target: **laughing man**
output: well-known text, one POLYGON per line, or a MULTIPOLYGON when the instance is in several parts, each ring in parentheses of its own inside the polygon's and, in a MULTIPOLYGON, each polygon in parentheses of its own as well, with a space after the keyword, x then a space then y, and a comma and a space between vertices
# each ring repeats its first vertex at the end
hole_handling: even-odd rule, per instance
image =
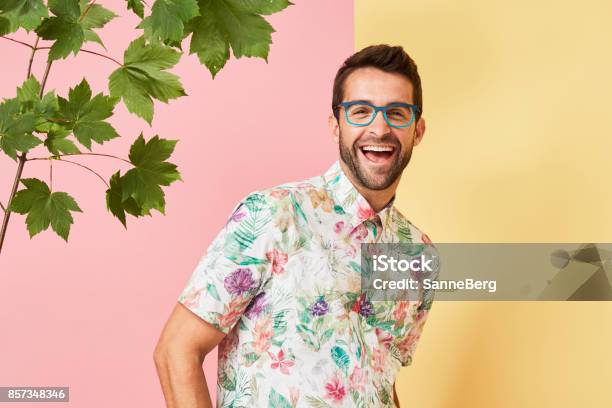
POLYGON ((379 45, 365 48, 346 60, 335 77, 329 127, 332 138, 339 147, 339 159, 323 175, 251 193, 238 204, 194 271, 162 333, 155 351, 155 361, 167 407, 212 407, 202 367, 205 356, 218 345, 217 407, 399 407, 394 384, 400 368, 410 364, 432 301, 371 302, 360 289, 360 244, 365 243, 431 243, 429 239, 394 207, 395 193, 413 150, 422 140, 426 124, 422 116, 422 91, 417 66, 401 47, 379 45))

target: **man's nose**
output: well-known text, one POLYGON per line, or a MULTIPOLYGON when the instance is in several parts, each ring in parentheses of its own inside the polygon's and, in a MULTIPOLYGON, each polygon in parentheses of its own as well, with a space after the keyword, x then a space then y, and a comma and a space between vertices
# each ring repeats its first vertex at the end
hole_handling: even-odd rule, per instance
POLYGON ((390 127, 386 121, 384 117, 383 111, 378 111, 375 115, 374 119, 370 125, 369 124, 368 130, 377 135, 380 136, 384 135, 390 132, 390 127))

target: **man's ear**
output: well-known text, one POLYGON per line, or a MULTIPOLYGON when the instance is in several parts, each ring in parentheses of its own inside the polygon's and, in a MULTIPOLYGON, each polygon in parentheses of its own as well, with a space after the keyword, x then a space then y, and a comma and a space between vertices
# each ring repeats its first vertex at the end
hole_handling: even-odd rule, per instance
POLYGON ((328 124, 330 132, 335 143, 339 143, 339 125, 337 120, 333 114, 331 114, 328 119, 328 124))
POLYGON ((421 141, 424 135, 426 128, 425 119, 422 117, 417 121, 416 126, 415 135, 414 146, 417 146, 421 141))

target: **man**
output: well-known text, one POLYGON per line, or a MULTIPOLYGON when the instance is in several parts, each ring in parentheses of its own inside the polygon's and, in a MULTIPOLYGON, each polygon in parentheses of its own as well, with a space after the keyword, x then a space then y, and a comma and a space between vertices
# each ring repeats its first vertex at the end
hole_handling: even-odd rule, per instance
POLYGON ((393 383, 400 368, 410 364, 432 301, 371 302, 360 289, 360 243, 431 243, 428 237, 407 220, 393 205, 396 189, 414 147, 420 143, 425 132, 420 79, 416 65, 401 47, 379 45, 366 48, 347 59, 336 75, 329 126, 334 141, 339 144, 340 159, 324 175, 251 193, 239 203, 195 270, 164 330, 155 351, 155 361, 168 407, 210 407, 211 403, 202 368, 204 357, 219 344, 217 407, 368 407, 399 406, 393 383))

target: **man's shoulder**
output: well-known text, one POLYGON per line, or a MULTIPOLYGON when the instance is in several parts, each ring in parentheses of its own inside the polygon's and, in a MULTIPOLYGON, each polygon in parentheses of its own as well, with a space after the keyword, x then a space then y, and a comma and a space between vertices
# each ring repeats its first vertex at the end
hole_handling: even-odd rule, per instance
POLYGON ((254 197, 258 197, 265 200, 268 204, 273 205, 278 202, 293 197, 298 197, 303 195, 309 191, 319 189, 324 186, 325 182, 322 176, 314 176, 309 178, 293 181, 286 182, 270 187, 253 191, 246 196, 243 201, 254 197))
POLYGON ((404 234, 408 233, 410 241, 420 243, 431 243, 429 236, 425 233, 410 220, 406 217, 402 213, 397 207, 393 206, 390 211, 391 222, 395 225, 399 234, 404 234))

